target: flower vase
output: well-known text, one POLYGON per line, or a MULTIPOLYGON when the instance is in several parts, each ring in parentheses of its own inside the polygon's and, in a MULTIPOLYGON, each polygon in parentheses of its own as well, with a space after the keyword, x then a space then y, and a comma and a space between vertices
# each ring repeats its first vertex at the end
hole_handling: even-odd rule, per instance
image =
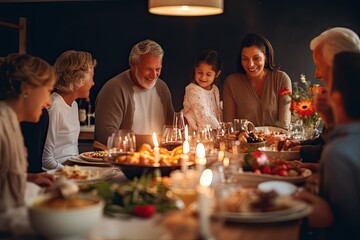
POLYGON ((315 132, 315 128, 316 129, 314 125, 312 124, 307 126, 305 125, 303 126, 304 128, 303 140, 307 140, 312 139, 314 138, 316 130, 315 132))

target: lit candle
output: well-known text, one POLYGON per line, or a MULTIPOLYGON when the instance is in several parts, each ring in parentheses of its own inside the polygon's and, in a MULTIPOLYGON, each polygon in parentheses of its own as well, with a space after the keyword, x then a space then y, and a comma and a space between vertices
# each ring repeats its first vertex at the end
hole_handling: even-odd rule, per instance
POLYGON ((188 126, 186 123, 185 128, 184 133, 185 131, 184 135, 185 133, 185 140, 189 140, 188 137, 188 126))
POLYGON ((227 157, 226 156, 223 160, 223 164, 224 168, 227 168, 229 165, 229 158, 227 157))
POLYGON ((155 162, 154 166, 159 166, 159 146, 156 133, 154 132, 153 131, 153 135, 154 151, 154 156, 155 162))
POLYGON ((220 150, 218 154, 218 160, 219 162, 223 161, 223 160, 225 156, 225 152, 222 150, 220 150))
POLYGON ((187 164, 189 157, 190 146, 188 141, 186 139, 183 144, 183 155, 181 164, 181 168, 183 172, 186 172, 187 170, 187 164))
POLYGON ((204 171, 206 163, 205 152, 205 148, 203 144, 202 143, 198 143, 196 149, 196 159, 197 157, 196 169, 201 173, 203 171, 204 171))
POLYGON ((206 169, 201 175, 200 179, 200 183, 197 188, 198 192, 198 204, 200 223, 200 232, 203 239, 213 239, 210 229, 209 207, 209 203, 211 199, 212 195, 212 192, 210 186, 212 181, 213 175, 212 171, 210 169, 206 169))

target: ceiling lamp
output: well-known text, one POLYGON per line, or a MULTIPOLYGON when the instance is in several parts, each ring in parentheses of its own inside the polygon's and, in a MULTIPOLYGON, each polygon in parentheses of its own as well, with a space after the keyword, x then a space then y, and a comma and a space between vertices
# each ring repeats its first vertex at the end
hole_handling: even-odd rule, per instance
POLYGON ((223 13, 223 0, 149 0, 149 12, 153 14, 161 15, 174 16, 200 16, 215 15, 223 13))

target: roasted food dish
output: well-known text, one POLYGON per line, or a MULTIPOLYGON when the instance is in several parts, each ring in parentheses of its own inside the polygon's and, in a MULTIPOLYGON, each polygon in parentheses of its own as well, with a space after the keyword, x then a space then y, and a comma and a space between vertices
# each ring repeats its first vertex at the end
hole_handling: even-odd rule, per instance
POLYGON ((108 156, 108 152, 106 151, 94 151, 92 152, 86 152, 81 154, 81 156, 85 157, 86 158, 104 159, 105 158, 108 156))
MULTIPOLYGON (((182 150, 182 146, 179 146, 170 151, 165 148, 159 147, 159 158, 157 163, 155 157, 155 152, 149 144, 144 144, 139 148, 139 152, 134 152, 128 155, 119 155, 114 161, 115 163, 119 163, 133 165, 156 166, 167 166, 180 165, 182 157, 183 152, 182 150)), ((189 160, 193 162, 193 158, 189 160)))
POLYGON ((100 174, 96 173, 95 173, 89 170, 85 170, 81 169, 78 165, 73 165, 75 166, 63 166, 65 167, 55 172, 55 177, 65 176, 67 179, 80 180, 84 180, 95 177, 100 174))

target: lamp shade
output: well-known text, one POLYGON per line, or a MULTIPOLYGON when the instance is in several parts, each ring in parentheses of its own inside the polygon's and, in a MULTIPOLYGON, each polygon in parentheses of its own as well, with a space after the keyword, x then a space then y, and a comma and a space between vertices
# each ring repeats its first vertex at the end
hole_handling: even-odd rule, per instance
POLYGON ((223 13, 223 0, 149 0, 149 12, 153 14, 161 15, 174 16, 200 16, 215 15, 223 13))

